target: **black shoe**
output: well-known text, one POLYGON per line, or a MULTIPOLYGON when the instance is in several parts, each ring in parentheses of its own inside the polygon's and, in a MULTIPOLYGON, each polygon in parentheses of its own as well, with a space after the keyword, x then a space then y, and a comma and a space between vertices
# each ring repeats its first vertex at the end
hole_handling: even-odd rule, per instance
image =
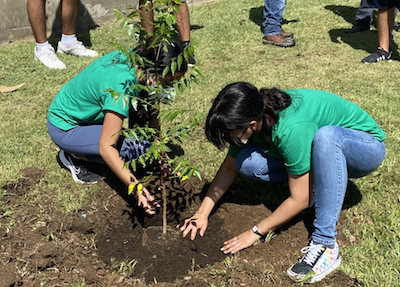
POLYGON ((83 164, 84 163, 80 160, 76 159, 70 154, 61 149, 59 153, 59 158, 61 162, 65 167, 69 169, 75 182, 86 183, 97 183, 102 177, 102 176, 93 172, 88 170, 83 164))
POLYGON ((391 59, 392 52, 391 51, 387 52, 383 49, 381 47, 377 47, 379 48, 373 53, 361 60, 362 63, 370 64, 379 62, 380 61, 385 61, 389 62, 393 61, 391 59))
POLYGON ((370 30, 370 26, 369 22, 363 21, 357 21, 357 23, 350 29, 345 32, 350 34, 354 33, 358 33, 358 32, 370 30))
POLYGON ((196 60, 195 60, 194 56, 190 56, 189 54, 188 59, 188 67, 192 67, 196 64, 196 60))

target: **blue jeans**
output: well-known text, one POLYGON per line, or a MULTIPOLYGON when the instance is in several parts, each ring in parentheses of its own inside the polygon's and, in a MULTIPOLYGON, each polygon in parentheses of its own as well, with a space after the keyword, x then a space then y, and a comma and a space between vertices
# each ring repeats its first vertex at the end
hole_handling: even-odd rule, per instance
POLYGON ((282 21, 282 17, 286 4, 286 0, 265 0, 265 3, 263 13, 264 19, 263 26, 265 27, 264 34, 264 35, 268 35, 281 34, 282 32, 281 27, 282 21))
MULTIPOLYGON (((313 198, 315 202, 315 210, 314 231, 311 238, 314 242, 331 247, 335 245, 336 227, 347 188, 348 178, 358 178, 367 175, 381 165, 386 153, 385 144, 366 132, 334 126, 325 126, 318 130, 314 136, 312 147, 312 169, 314 180, 313 198)), ((278 181, 284 179, 284 165, 282 160, 272 158, 262 152, 260 148, 255 145, 249 145, 240 151, 235 161, 238 171, 244 176, 263 181, 278 181)))
MULTIPOLYGON (((100 136, 103 126, 102 124, 93 125, 79 126, 67 131, 62 130, 56 127, 48 121, 47 122, 48 132, 55 144, 66 152, 85 156, 88 161, 91 162, 106 164, 105 163, 99 152, 99 146, 100 136)), ((116 147, 122 159, 126 162, 137 158, 141 155, 145 153, 148 148, 151 144, 145 140, 141 142, 126 138, 122 135, 120 135, 116 147)))

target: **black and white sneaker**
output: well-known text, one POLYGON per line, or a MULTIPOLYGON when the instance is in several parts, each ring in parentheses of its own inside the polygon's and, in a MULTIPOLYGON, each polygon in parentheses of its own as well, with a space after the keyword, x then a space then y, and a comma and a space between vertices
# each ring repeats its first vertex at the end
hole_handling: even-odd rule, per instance
POLYGON ((296 282, 305 282, 312 283, 317 282, 321 280, 337 268, 338 268, 341 263, 341 257, 339 251, 339 247, 336 242, 333 250, 323 245, 311 242, 309 246, 306 247, 301 250, 305 254, 300 261, 287 270, 287 273, 292 280, 296 282))
POLYGON ((379 48, 373 53, 361 60, 362 63, 368 63, 366 64, 376 63, 380 61, 385 61, 389 62, 393 61, 391 59, 392 53, 391 51, 387 52, 383 49, 381 47, 377 47, 379 48))
POLYGON ((193 56, 191 56, 189 54, 188 59, 188 67, 193 67, 196 63, 196 61, 193 54, 193 56))
POLYGON ((69 169, 75 182, 84 183, 97 183, 102 177, 102 176, 93 172, 88 170, 84 165, 83 161, 79 160, 75 158, 70 154, 61 149, 59 153, 59 158, 61 162, 65 167, 69 169))

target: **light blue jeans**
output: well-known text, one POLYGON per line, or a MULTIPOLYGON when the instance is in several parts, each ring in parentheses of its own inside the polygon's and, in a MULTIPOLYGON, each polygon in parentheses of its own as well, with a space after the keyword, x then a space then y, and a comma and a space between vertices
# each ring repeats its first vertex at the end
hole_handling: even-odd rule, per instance
POLYGON ((263 13, 264 19, 263 26, 265 27, 264 34, 265 35, 281 34, 282 32, 281 27, 282 21, 282 17, 286 4, 286 0, 265 0, 265 3, 263 13))
MULTIPOLYGON (((348 178, 358 178, 367 175, 381 165, 386 153, 385 144, 366 132, 335 126, 325 126, 318 130, 314 136, 312 147, 312 170, 314 178, 314 191, 313 198, 315 202, 315 210, 314 231, 311 238, 315 243, 322 244, 332 248, 335 243, 336 227, 347 188, 348 178)), ((258 145, 249 145, 242 149, 236 158, 236 167, 241 174, 250 178, 262 181, 281 181, 287 179, 287 174, 282 160, 275 159, 263 153, 258 145)))

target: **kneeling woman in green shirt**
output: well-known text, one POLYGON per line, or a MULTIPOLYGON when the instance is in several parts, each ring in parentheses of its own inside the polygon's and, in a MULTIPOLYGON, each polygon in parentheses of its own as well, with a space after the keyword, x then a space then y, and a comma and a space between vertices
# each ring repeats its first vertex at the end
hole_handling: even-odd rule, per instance
POLYGON ((185 237, 189 232, 193 240, 198 232, 203 236, 207 228, 209 216, 216 203, 230 186, 238 173, 260 181, 279 181, 288 180, 290 195, 272 214, 243 233, 225 242, 221 250, 225 253, 234 253, 251 246, 261 237, 287 223, 303 210, 314 204, 315 212, 314 231, 308 246, 302 250, 305 254, 301 260, 288 269, 287 273, 293 280, 300 281, 308 279, 312 282, 321 280, 340 265, 341 259, 335 237, 337 233, 336 227, 343 202, 349 177, 357 178, 367 175, 379 167, 385 156, 385 134, 373 118, 368 115, 362 108, 334 94, 322 91, 302 89, 281 91, 275 88, 260 90, 248 83, 238 82, 226 86, 215 99, 207 117, 205 130, 207 138, 221 150, 229 142, 229 152, 216 175, 198 211, 180 227, 185 237))
MULTIPOLYGON (((57 94, 49 107, 47 127, 51 138, 60 149, 59 157, 61 162, 70 170, 75 181, 83 183, 93 183, 98 181, 100 176, 87 170, 84 162, 106 163, 122 182, 128 186, 134 187, 138 182, 135 176, 124 166, 124 162, 135 159, 145 152, 151 143, 131 140, 117 134, 122 130, 124 119, 128 117, 130 106, 130 97, 137 97, 141 91, 137 88, 131 89, 136 85, 153 85, 157 82, 154 75, 147 73, 128 61, 127 57, 120 51, 114 51, 96 60, 66 84, 57 94), (110 91, 114 91, 119 98, 113 97, 110 91)), ((171 65, 173 59, 183 52, 182 47, 177 43, 163 44, 157 49, 149 48, 145 43, 133 50, 144 59, 144 64, 156 63, 157 74, 161 75, 163 70, 171 65)), ((140 192, 136 192, 138 203, 149 214, 155 214, 155 209, 159 205, 144 187, 140 192)), ((184 59, 183 62, 173 75, 169 74, 157 80, 164 86, 170 86, 174 80, 178 79, 187 71, 187 64, 184 59)), ((148 124, 153 127, 158 127, 158 122, 155 115, 148 124)))

